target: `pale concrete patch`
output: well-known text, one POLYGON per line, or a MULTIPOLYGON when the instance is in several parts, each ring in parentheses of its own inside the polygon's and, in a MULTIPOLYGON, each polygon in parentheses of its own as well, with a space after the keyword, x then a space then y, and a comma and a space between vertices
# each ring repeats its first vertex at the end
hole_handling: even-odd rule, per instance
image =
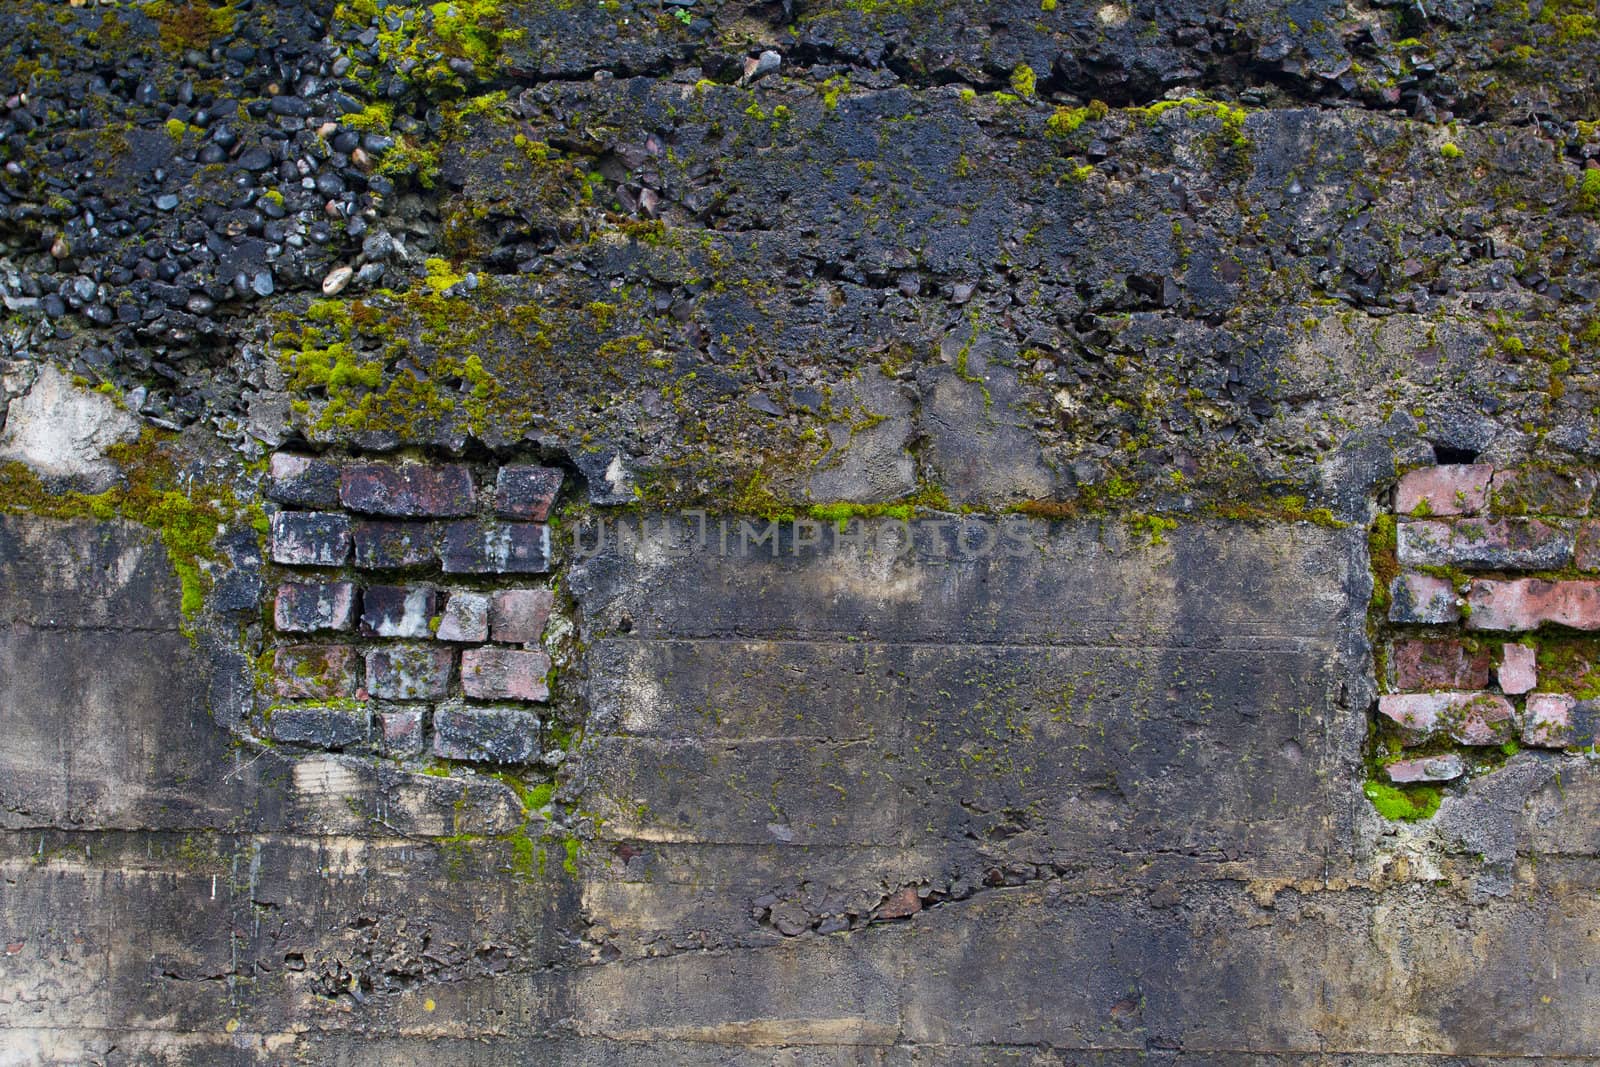
POLYGON ((117 471, 104 455, 112 444, 131 441, 138 437, 140 423, 136 416, 118 407, 109 397, 78 388, 56 368, 42 364, 30 390, 10 403, 0 441, 0 460, 20 461, 43 476, 82 479, 92 490, 108 487, 117 471))

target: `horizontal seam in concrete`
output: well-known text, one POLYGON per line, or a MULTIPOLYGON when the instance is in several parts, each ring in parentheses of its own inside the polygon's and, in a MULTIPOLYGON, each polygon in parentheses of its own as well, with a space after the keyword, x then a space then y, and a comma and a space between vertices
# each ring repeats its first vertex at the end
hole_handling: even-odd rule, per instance
POLYGON ((635 637, 608 637, 597 639, 590 648, 611 644, 644 646, 668 644, 740 644, 758 642, 765 644, 865 648, 929 647, 947 649, 962 648, 985 649, 997 648, 1030 651, 1065 649, 1097 651, 1170 651, 1280 653, 1304 653, 1320 649, 1333 643, 1338 635, 1238 635, 1243 640, 1281 640, 1306 643, 1279 647, 1248 645, 1236 646, 1219 641, 1198 642, 1189 644, 1137 644, 1129 642, 1110 644, 1081 641, 1032 642, 916 640, 892 640, 856 637, 843 633, 828 632, 816 637, 737 635, 668 635, 635 637))

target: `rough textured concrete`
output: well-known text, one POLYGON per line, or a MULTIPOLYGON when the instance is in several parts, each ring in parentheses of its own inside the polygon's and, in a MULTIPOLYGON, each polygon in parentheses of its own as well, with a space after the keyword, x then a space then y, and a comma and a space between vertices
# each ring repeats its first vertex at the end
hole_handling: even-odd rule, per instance
POLYGON ((1600 1059, 1594 936, 1600 900, 1600 622, 1594 594, 1600 276, 1599 21, 1584 3, 1001 0, 159 3, 18 5, 0 24, 0 917, 0 1065, 530 1064, 1567 1064, 1600 1059), (1432 708, 1437 729, 1405 731, 1383 708, 1432 708))

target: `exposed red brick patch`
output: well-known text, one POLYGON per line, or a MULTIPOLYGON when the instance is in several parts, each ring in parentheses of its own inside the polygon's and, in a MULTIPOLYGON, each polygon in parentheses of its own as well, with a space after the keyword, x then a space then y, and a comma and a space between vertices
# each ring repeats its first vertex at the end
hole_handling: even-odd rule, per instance
POLYGON ((1421 743, 1443 728, 1456 742, 1469 745, 1497 744, 1506 739, 1514 716, 1513 708, 1504 697, 1490 693, 1433 692, 1429 693, 1390 694, 1379 697, 1379 712, 1400 726, 1405 744, 1421 743))
POLYGON ((494 593, 489 618, 490 631, 495 641, 513 644, 531 644, 540 641, 553 604, 553 593, 548 588, 500 590, 494 593))
POLYGON ((1514 695, 1523 694, 1535 689, 1537 682, 1536 649, 1517 643, 1506 643, 1502 650, 1502 661, 1497 673, 1498 682, 1503 692, 1514 695))
POLYGON ((1592 521, 1583 524, 1577 534, 1574 553, 1574 563, 1580 570, 1591 571, 1600 570, 1600 522, 1592 521))
POLYGON ((1527 631, 1548 623, 1584 630, 1600 630, 1600 581, 1552 581, 1532 578, 1505 581, 1482 579, 1472 582, 1467 598, 1471 611, 1467 621, 1468 628, 1476 630, 1527 631))
POLYGON ((333 699, 353 697, 358 684, 358 656, 352 647, 333 645, 294 645, 277 648, 273 655, 273 672, 270 689, 279 697, 296 699, 333 699))
POLYGON ((1572 733, 1572 713, 1577 703, 1575 698, 1566 694, 1536 693, 1527 696, 1522 733, 1523 744, 1541 747, 1563 747, 1570 741, 1572 733))
POLYGON ((1398 784, 1445 781, 1459 778, 1466 770, 1460 755, 1451 753, 1440 756, 1400 761, 1386 765, 1384 771, 1391 782, 1398 784))
POLYGON ((1479 690, 1488 684, 1491 659, 1488 649, 1470 650, 1464 641, 1452 639, 1427 640, 1401 639, 1392 646, 1397 686, 1403 690, 1448 689, 1479 690))
POLYGON ((348 464, 341 474, 340 501, 350 510, 375 515, 397 517, 444 517, 470 515, 475 509, 475 492, 471 471, 464 465, 446 464, 366 462, 348 464))
POLYGON ((1424 468, 1410 472, 1402 477, 1396 488, 1395 511, 1401 515, 1411 515, 1418 512, 1419 506, 1424 514, 1444 516, 1480 513, 1484 509, 1494 468, 1491 464, 1455 464, 1424 468))
POLYGON ((1413 624, 1445 624, 1459 621, 1461 614, 1455 587, 1447 580, 1434 576, 1407 571, 1395 578, 1390 587, 1390 607, 1388 617, 1391 622, 1413 624))
POLYGON ((907 887, 896 891, 888 896, 877 910, 876 917, 880 919, 899 919, 908 917, 922 910, 922 901, 915 888, 907 887))
POLYGON ((548 699, 547 675, 552 662, 543 651, 523 651, 492 647, 483 647, 466 650, 462 657, 462 682, 465 693, 474 699, 499 700, 543 701, 548 699))

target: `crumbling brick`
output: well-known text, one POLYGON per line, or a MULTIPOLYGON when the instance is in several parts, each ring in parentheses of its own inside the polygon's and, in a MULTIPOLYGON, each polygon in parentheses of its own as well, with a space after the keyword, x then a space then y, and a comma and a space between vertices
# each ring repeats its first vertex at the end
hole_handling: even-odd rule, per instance
POLYGON ((365 741, 367 736, 367 724, 364 712, 353 709, 319 706, 284 706, 272 709, 269 713, 270 732, 274 740, 285 743, 303 744, 329 749, 339 749, 357 745, 365 741))
POLYGON ((1394 642, 1392 660, 1395 666, 1397 686, 1403 690, 1446 689, 1478 690, 1488 685, 1491 657, 1487 649, 1470 650, 1463 641, 1451 639, 1401 639, 1394 642))
POLYGON ((425 749, 424 722, 424 712, 417 708, 403 708, 382 711, 378 716, 384 755, 392 757, 405 758, 420 755, 425 749))
POLYGON ((270 518, 271 559, 279 564, 311 566, 342 566, 349 557, 351 549, 351 531, 348 517, 340 513, 316 512, 279 512, 270 518))
POLYGON ((512 644, 534 644, 540 641, 553 604, 553 592, 545 588, 498 590, 493 596, 489 617, 490 634, 495 641, 512 644))
POLYGON ((446 695, 454 663, 454 651, 448 647, 430 646, 390 646, 369 651, 366 655, 366 675, 368 692, 374 698, 404 700, 438 699, 446 695))
POLYGON ((312 632, 324 630, 351 630, 355 616, 355 586, 349 582, 311 583, 288 582, 279 585, 275 599, 274 624, 278 630, 286 632, 312 632))
POLYGON ((538 523, 485 523, 474 520, 446 524, 441 555, 442 568, 446 573, 481 574, 543 573, 548 570, 550 550, 548 527, 538 523))
POLYGON ((369 636, 400 638, 426 638, 432 635, 430 621, 435 613, 437 596, 435 590, 425 587, 373 586, 363 590, 360 631, 369 636))
POLYGON ((1389 618, 1391 622, 1410 624, 1446 624, 1459 621, 1461 613, 1455 588, 1448 580, 1430 575, 1407 572, 1396 577, 1391 584, 1389 618))
POLYGON ((1548 623, 1584 630, 1600 630, 1600 581, 1552 581, 1540 579, 1492 580, 1481 579, 1471 583, 1467 598, 1471 611, 1466 623, 1469 629, 1500 631, 1528 631, 1548 623))
POLYGON ((462 655, 462 682, 465 693, 474 699, 540 701, 548 700, 547 676, 551 663, 549 658, 543 651, 523 651, 493 647, 468 649, 462 655))
POLYGON ((340 468, 337 464, 317 457, 276 452, 272 457, 270 464, 270 479, 266 494, 269 499, 281 504, 297 507, 320 509, 331 509, 339 507, 340 468))
POLYGON ((1399 761, 1386 765, 1383 769, 1390 781, 1397 784, 1448 781, 1461 777, 1465 772, 1465 764, 1459 755, 1451 753, 1439 756, 1399 761))
POLYGON ((495 513, 506 518, 543 522, 547 517, 562 484, 563 473, 560 469, 538 466, 512 465, 501 468, 497 473, 495 496, 495 513))
POLYGON ((398 569, 430 564, 436 560, 438 533, 436 527, 429 523, 373 520, 361 520, 352 525, 355 563, 358 568, 374 570, 398 569))
POLYGON ((273 652, 271 686, 272 693, 282 698, 322 700, 355 697, 359 682, 357 653, 351 647, 335 645, 292 645, 278 648, 273 652))
POLYGON ((441 758, 505 764, 530 762, 540 755, 540 719, 522 708, 448 706, 440 706, 434 717, 433 753, 441 758))
POLYGON ((350 510, 374 515, 403 518, 422 517, 445 517, 469 515, 475 511, 475 489, 470 469, 458 464, 364 462, 347 464, 341 475, 340 500, 350 510))
POLYGON ((1441 516, 1476 514, 1485 508, 1491 478, 1494 472, 1493 466, 1488 464, 1451 464, 1424 468, 1412 471, 1402 477, 1396 488, 1395 511, 1402 516, 1418 514, 1441 516))
POLYGON ((1502 661, 1497 673, 1497 679, 1503 692, 1514 695, 1528 693, 1537 686, 1536 649, 1519 643, 1506 643, 1502 649, 1502 661))
POLYGON ((490 597, 485 594, 460 591, 449 593, 435 636, 442 641, 475 643, 487 640, 489 635, 490 597))
POLYGON ((1536 519, 1509 518, 1492 520, 1478 519, 1407 522, 1399 524, 1397 532, 1397 552, 1399 561, 1406 566, 1452 566, 1465 568, 1538 570, 1564 567, 1573 560, 1573 532, 1536 519))

